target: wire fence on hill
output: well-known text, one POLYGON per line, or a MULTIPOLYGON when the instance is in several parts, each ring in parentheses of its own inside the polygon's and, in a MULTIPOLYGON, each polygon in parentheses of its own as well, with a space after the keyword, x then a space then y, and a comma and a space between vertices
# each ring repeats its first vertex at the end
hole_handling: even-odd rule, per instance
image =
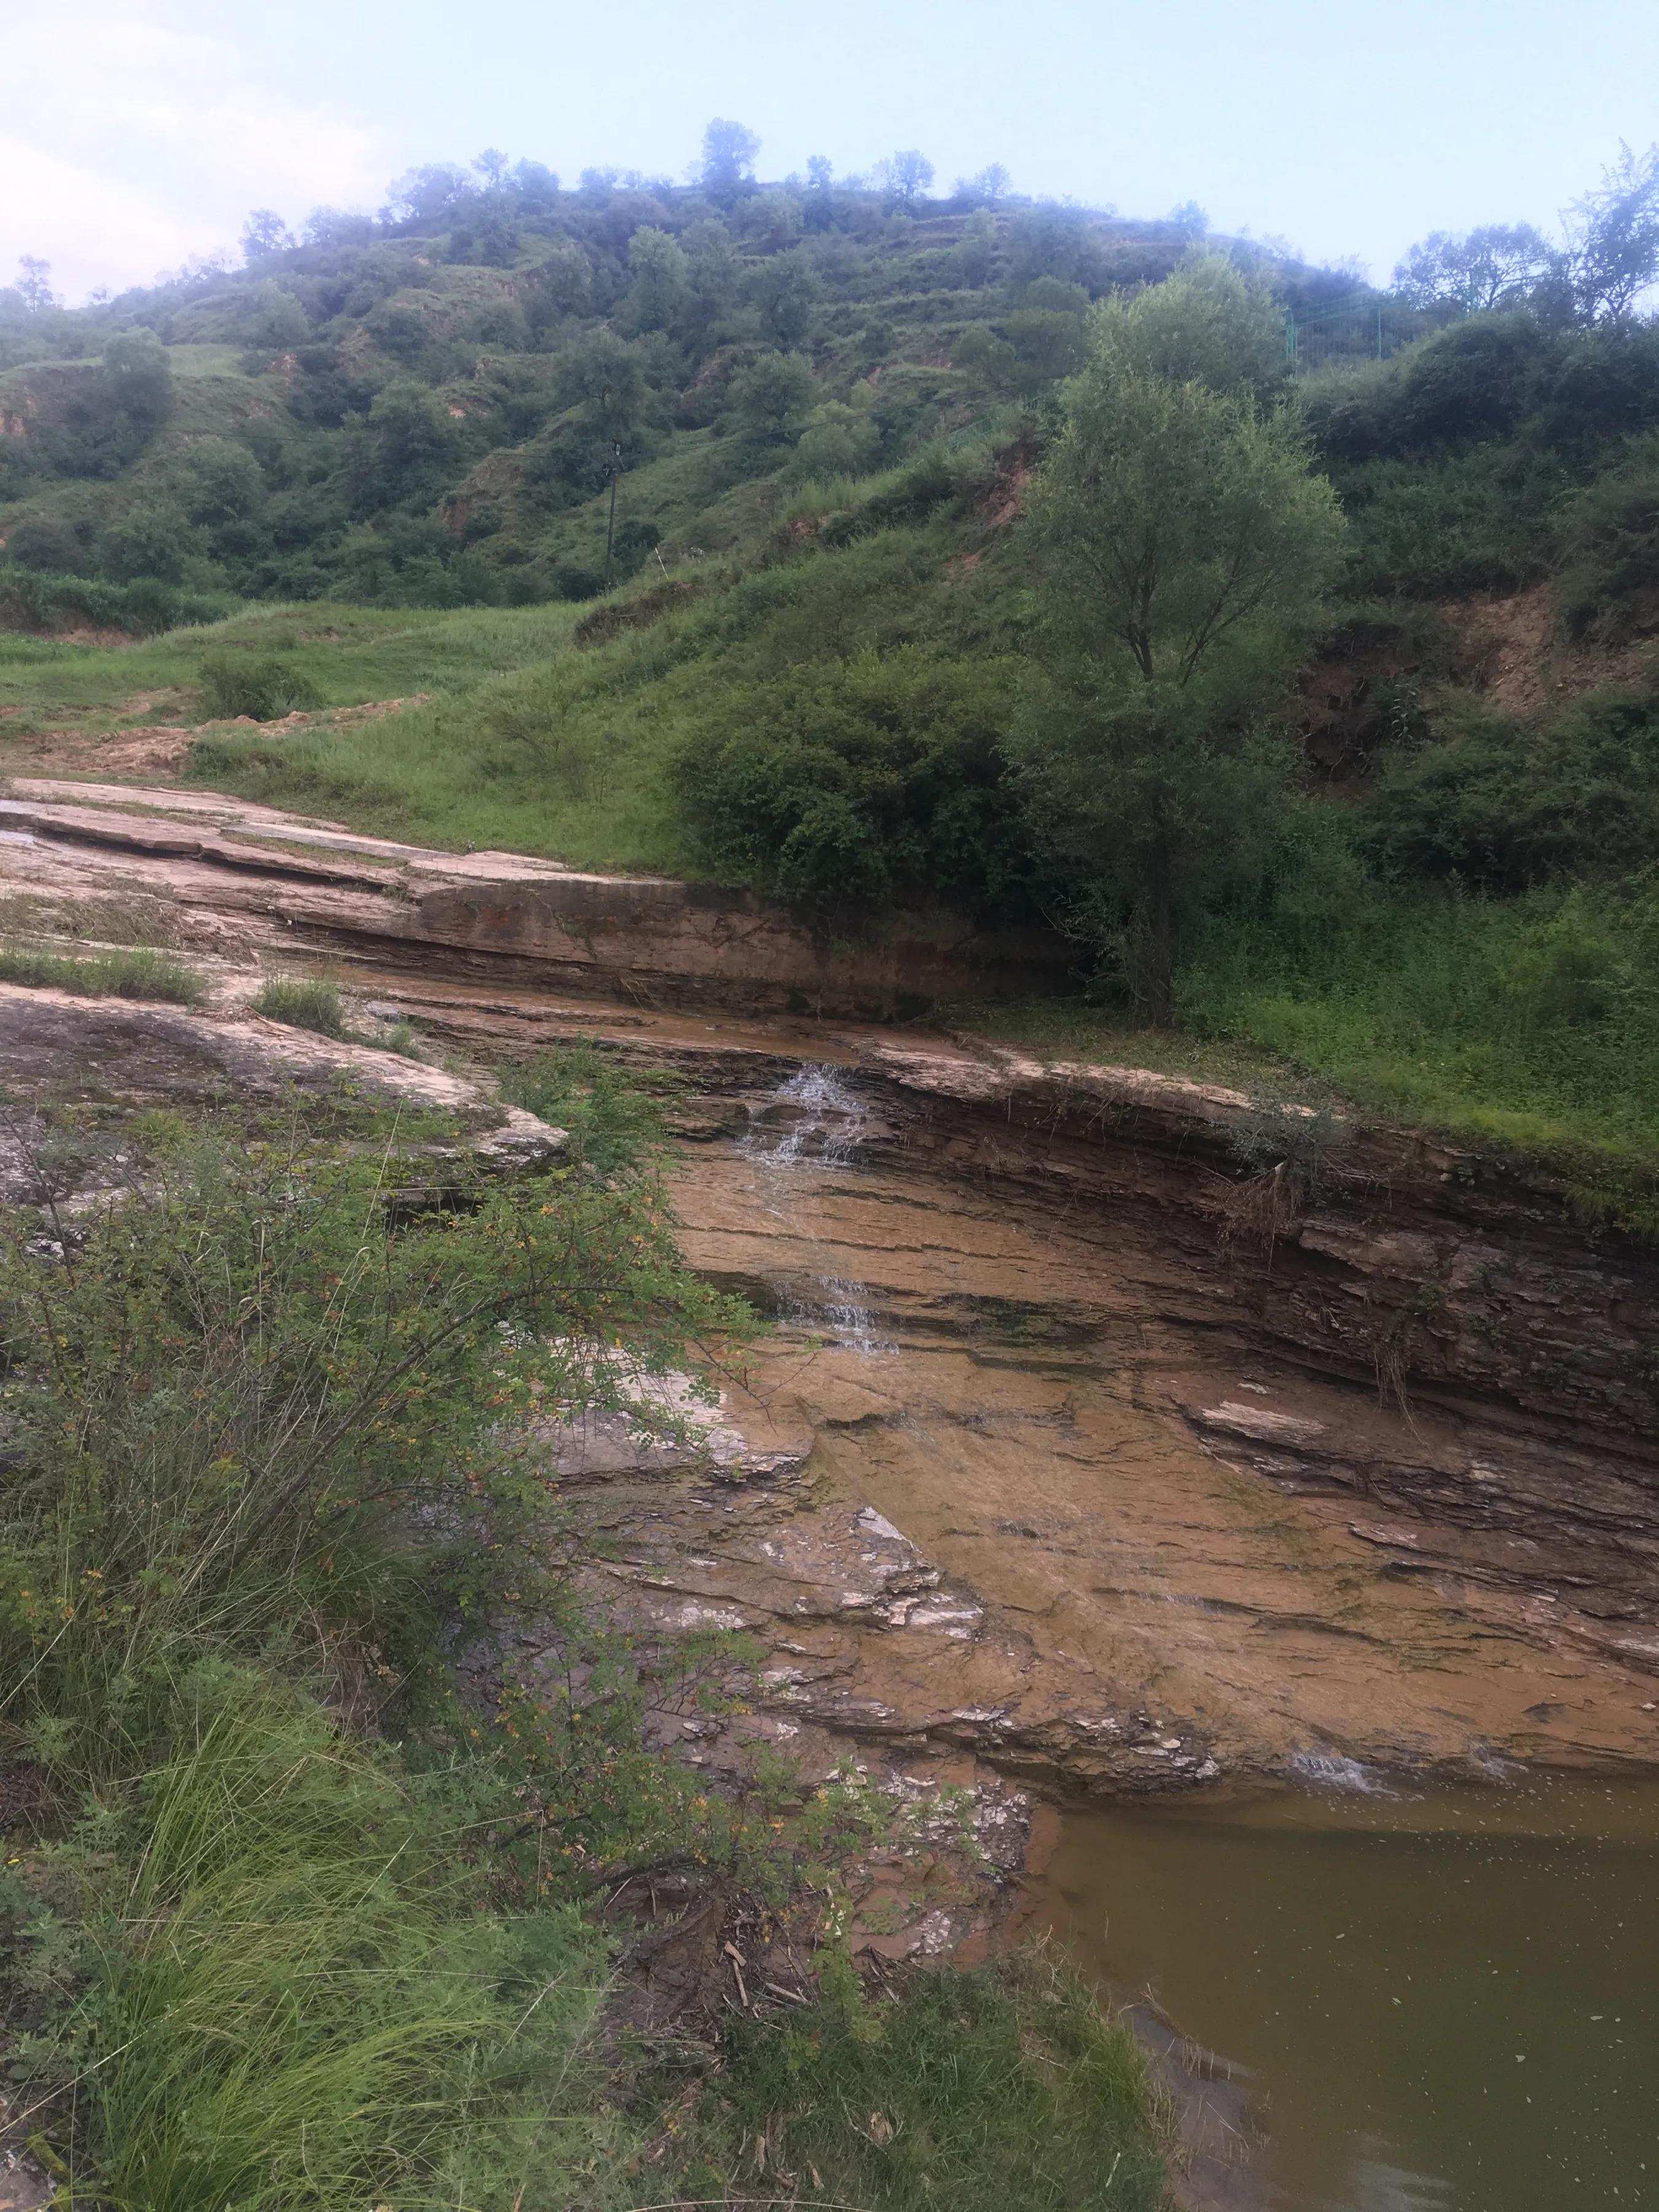
POLYGON ((1361 294, 1311 315, 1286 314, 1285 355, 1297 374, 1304 374, 1334 362, 1386 358, 1409 343, 1441 328, 1463 311, 1450 304, 1420 309, 1381 295, 1361 294))

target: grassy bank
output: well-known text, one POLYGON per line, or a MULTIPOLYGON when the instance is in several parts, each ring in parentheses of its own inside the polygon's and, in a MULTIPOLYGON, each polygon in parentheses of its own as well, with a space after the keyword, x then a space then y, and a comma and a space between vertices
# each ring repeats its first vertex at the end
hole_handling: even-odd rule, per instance
POLYGON ((774 1805, 726 1799, 644 1747, 637 1656, 572 1603, 569 1540, 544 1452, 524 1448, 525 1416, 548 1405, 663 1419, 638 1402, 638 1375, 733 1356, 750 1322, 682 1268, 659 1187, 649 1103, 579 1056, 525 1073, 526 1096, 561 1105, 577 1137, 570 1165, 525 1183, 465 1188, 434 1214, 417 1194, 428 1172, 393 1127, 307 1120, 135 1126, 132 1192, 109 1214, 60 1218, 76 1170, 73 1117, 28 1138, 33 1200, 0 1217, 0 1782, 8 1839, 0 1881, 0 2042, 16 2125, 73 2200, 163 2212, 453 2208, 473 2212, 624 2212, 681 2197, 752 2203, 754 2132, 799 2143, 799 2202, 903 2208, 924 2202, 926 2172, 1021 2172, 1053 2141, 1064 2202, 1124 2212, 1158 2203, 1162 2170, 1133 2048, 1068 1981, 1042 1987, 1020 1966, 951 1978, 872 2008, 844 1973, 821 2005, 717 2047, 673 2043, 674 2063, 597 2032, 619 1943, 592 1912, 605 1869, 667 1856, 721 1885, 781 1899, 801 1878, 802 1850, 774 1805), (498 1677, 489 1654, 520 1619, 562 1638, 576 1695, 533 1697, 498 1677), (878 2075, 888 2143, 846 2124, 847 2099, 878 2075), (470 1651, 474 1689, 459 1698, 447 1655, 470 1651))

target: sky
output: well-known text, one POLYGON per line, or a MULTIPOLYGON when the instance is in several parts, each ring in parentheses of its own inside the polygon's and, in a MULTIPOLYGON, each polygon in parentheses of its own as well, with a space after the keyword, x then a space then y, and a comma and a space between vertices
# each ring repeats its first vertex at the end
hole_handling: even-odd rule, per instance
POLYGON ((1659 7, 1651 0, 632 0, 623 8, 560 0, 5 0, 3 58, 12 91, 0 100, 0 283, 24 252, 45 258, 68 299, 139 283, 234 244, 247 210, 269 206, 294 222, 318 204, 374 209, 403 169, 496 147, 547 163, 570 182, 588 166, 683 177, 712 115, 740 119, 762 137, 761 175, 780 178, 822 152, 842 172, 867 170, 884 153, 917 147, 935 163, 939 185, 1000 161, 1020 191, 1153 216, 1196 200, 1218 231, 1283 239, 1316 261, 1357 260, 1377 280, 1427 231, 1525 219, 1548 229, 1619 149, 1659 139, 1659 7))

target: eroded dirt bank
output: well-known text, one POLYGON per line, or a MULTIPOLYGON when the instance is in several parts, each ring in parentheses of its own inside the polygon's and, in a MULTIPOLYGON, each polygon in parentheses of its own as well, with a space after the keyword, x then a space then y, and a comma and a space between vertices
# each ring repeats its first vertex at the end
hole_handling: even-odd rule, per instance
MULTIPOLYGON (((1612 1767, 1659 1760, 1659 1472, 1651 1452, 1659 1273, 1648 1252, 1574 1224, 1559 1188, 1401 1132, 1336 1131, 1314 1187, 1266 1194, 1244 1133, 1261 1115, 1240 1095, 1129 1070, 1057 1068, 922 1035, 777 1013, 765 1019, 659 1006, 637 973, 632 1005, 562 996, 562 965, 473 944, 459 967, 439 944, 367 933, 329 902, 371 896, 382 920, 416 882, 479 862, 391 848, 403 893, 315 884, 315 870, 385 866, 283 817, 228 857, 185 850, 202 794, 120 793, 122 807, 174 810, 137 844, 64 834, 11 815, 0 882, 39 921, 96 939, 112 909, 142 907, 213 975, 207 1012, 143 1018, 209 1034, 228 1066, 262 973, 328 947, 368 1028, 403 1015, 463 1070, 574 1036, 684 1079, 678 1200, 690 1256, 777 1314, 777 1334, 726 1397, 722 1450, 678 1461, 603 1455, 572 1486, 610 1540, 594 1583, 617 1613, 667 1634, 707 1624, 746 1628, 767 1650, 763 1710, 726 1724, 664 1725, 686 1754, 716 1768, 756 1732, 826 1761, 848 1747, 897 1775, 946 1774, 977 1785, 985 1826, 1018 1843, 1024 1816, 1009 1782, 1112 1792, 1197 1785, 1237 1772, 1340 1772, 1343 1759, 1469 1773, 1508 1759, 1612 1767)), ((746 941, 728 933, 717 954, 735 991, 746 941)), ((27 1041, 8 1055, 14 1084, 43 1065, 27 1041)), ((98 1081, 119 1086, 122 1055, 105 1047, 98 1081)), ((52 1017, 109 1024, 110 1008, 52 1017)))

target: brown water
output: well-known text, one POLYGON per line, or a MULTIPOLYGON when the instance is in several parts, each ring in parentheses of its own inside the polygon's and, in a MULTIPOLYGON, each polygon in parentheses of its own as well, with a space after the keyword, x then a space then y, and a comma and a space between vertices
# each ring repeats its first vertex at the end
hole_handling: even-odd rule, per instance
POLYGON ((1266 2142, 1256 2156, 1261 2201, 1281 2212, 1569 2212, 1659 2206, 1659 1784, 1522 1779, 1508 1784, 1420 1797, 1287 1790, 1070 1814, 1034 1898, 1036 1923, 1069 1938, 1084 1966, 1123 2002, 1150 1993, 1180 2033, 1246 2069, 1266 2142))

